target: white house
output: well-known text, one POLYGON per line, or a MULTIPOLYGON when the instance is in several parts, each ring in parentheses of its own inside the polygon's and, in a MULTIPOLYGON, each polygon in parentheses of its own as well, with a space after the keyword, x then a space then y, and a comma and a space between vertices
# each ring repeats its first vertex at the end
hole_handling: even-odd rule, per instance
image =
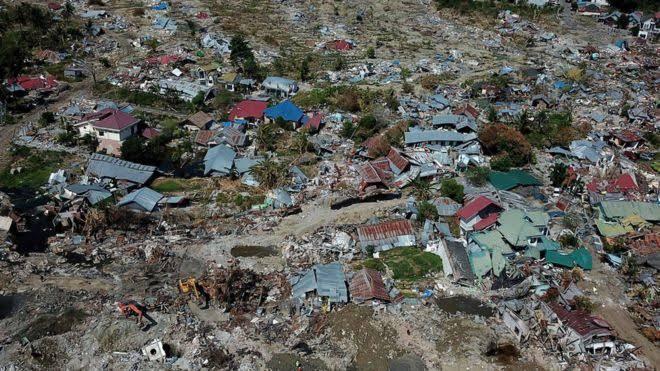
POLYGON ((98 150, 104 150, 108 153, 118 155, 120 152, 121 144, 127 139, 138 134, 138 125, 140 120, 122 111, 108 108, 92 114, 84 116, 83 118, 76 126, 81 136, 88 134, 95 136, 99 142, 98 150))

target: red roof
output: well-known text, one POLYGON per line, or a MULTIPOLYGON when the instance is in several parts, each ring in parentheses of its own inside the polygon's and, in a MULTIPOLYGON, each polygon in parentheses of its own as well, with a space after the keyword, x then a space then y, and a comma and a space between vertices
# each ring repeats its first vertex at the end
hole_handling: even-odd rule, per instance
POLYGON ((414 231, 411 222, 406 219, 401 220, 396 220, 370 225, 364 225, 357 228, 359 239, 363 244, 375 246, 381 244, 381 242, 387 242, 391 240, 396 239, 401 236, 405 236, 414 235, 414 231))
POLYGON ((387 159, 400 171, 405 171, 409 164, 409 161, 400 154, 399 151, 393 148, 390 148, 390 150, 387 156, 387 159))
POLYGON ((487 217, 482 219, 473 226, 473 230, 478 231, 483 230, 495 224, 498 219, 500 215, 499 213, 492 213, 487 216, 487 217))
POLYGON ((332 49, 339 51, 348 51, 352 49, 353 45, 347 41, 345 40, 335 40, 327 43, 326 46, 327 48, 332 49))
POLYGON ((628 143, 632 142, 636 142, 642 140, 642 138, 635 133, 629 130, 623 130, 623 131, 616 133, 613 134, 614 136, 623 141, 628 143))
POLYGON ((470 219, 486 208, 491 205, 499 206, 495 202, 484 196, 480 196, 465 204, 462 208, 458 210, 457 215, 459 218, 466 219, 470 219))
POLYGON ((213 130, 199 130, 195 138, 195 143, 206 146, 210 140, 211 139, 217 134, 217 131, 213 130))
POLYGON ((49 2, 47 5, 50 10, 54 10, 54 11, 58 10, 62 8, 62 5, 58 3, 53 2, 49 2))
POLYGON ((358 172, 363 179, 363 181, 370 184, 373 183, 380 183, 383 181, 376 169, 371 163, 366 163, 358 168, 358 172))
POLYGON ((378 299, 385 301, 390 301, 390 297, 387 291, 380 273, 373 269, 365 268, 355 273, 349 284, 349 290, 352 298, 360 300, 378 299))
POLYGON ((145 138, 150 139, 160 135, 160 133, 157 129, 149 127, 147 128, 145 128, 142 132, 142 136, 145 138))
POLYGON ((204 12, 200 12, 195 16, 199 19, 208 19, 209 17, 208 13, 204 12))
POLYGON ((8 85, 16 84, 20 85, 23 89, 28 91, 31 90, 50 89, 58 86, 58 82, 53 76, 49 76, 45 77, 41 76, 35 77, 21 76, 17 78, 8 79, 8 85))
POLYGON ((148 64, 156 64, 167 65, 171 63, 173 63, 181 59, 181 57, 176 55, 164 55, 160 56, 157 56, 149 58, 146 60, 148 64))
POLYGON ((314 113, 308 120, 304 125, 305 128, 308 128, 314 130, 312 131, 317 131, 319 130, 324 116, 320 113, 314 113))
POLYGON ((251 100, 244 100, 235 105, 232 109, 229 114, 229 120, 232 121, 236 119, 262 119, 264 115, 264 111, 268 106, 268 102, 263 101, 251 100))
POLYGON ((94 128, 95 127, 113 130, 117 130, 118 131, 135 124, 139 122, 140 120, 122 111, 110 109, 105 109, 100 112, 105 112, 101 119, 93 124, 94 128))
POLYGON ((637 184, 635 180, 630 173, 623 173, 618 179, 614 180, 611 184, 616 190, 621 191, 625 191, 634 190, 638 188, 637 184))

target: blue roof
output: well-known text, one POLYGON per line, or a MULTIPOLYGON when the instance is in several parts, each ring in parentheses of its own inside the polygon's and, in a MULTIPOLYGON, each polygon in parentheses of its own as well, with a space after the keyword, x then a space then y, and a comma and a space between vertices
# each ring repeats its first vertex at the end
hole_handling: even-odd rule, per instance
POLYGON ((139 189, 132 192, 123 197, 118 203, 117 206, 127 206, 125 205, 138 206, 142 209, 146 211, 153 211, 158 203, 164 196, 161 194, 149 188, 146 187, 139 189))
POLYGON ((156 10, 166 10, 168 8, 168 4, 165 2, 160 2, 160 3, 151 7, 151 9, 156 10))
POLYGON ((274 119, 281 117, 288 122, 301 122, 304 116, 304 112, 289 100, 286 100, 276 105, 271 107, 264 110, 264 114, 267 118, 274 119))

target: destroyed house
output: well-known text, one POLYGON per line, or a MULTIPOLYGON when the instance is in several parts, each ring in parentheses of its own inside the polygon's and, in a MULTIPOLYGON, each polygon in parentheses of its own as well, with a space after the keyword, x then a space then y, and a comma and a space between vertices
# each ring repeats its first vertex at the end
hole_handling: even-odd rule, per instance
POLYGON ((317 264, 307 271, 301 276, 295 277, 291 280, 292 292, 293 298, 303 301, 311 297, 309 295, 315 295, 320 298, 327 298, 329 303, 348 303, 348 291, 344 274, 341 263, 337 262, 333 262, 325 265, 317 264))
POLYGON ((358 237, 363 250, 370 246, 374 247, 376 251, 381 251, 388 250, 395 247, 401 247, 414 246, 416 242, 413 226, 409 220, 395 220, 376 224, 359 226, 357 229, 358 237))
POLYGON ((225 176, 230 174, 234 165, 234 160, 236 157, 236 152, 229 147, 223 145, 219 145, 209 149, 204 158, 204 168, 205 166, 204 175, 221 175, 225 176))
POLYGON ((184 127, 188 130, 196 131, 197 130, 207 130, 211 128, 215 121, 211 115, 202 111, 200 111, 187 118, 184 122, 184 127))
POLYGON ((516 209, 510 209, 503 212, 499 217, 497 231, 499 231, 507 242, 513 246, 519 248, 523 248, 529 245, 534 245, 539 242, 541 237, 547 232, 546 228, 541 229, 534 224, 531 219, 526 215, 524 211, 516 209))
POLYGON ((407 170, 410 163, 407 159, 402 156, 399 151, 391 147, 387 157, 391 170, 394 174, 398 175, 407 170))
POLYGON ((133 191, 122 198, 117 204, 118 207, 125 207, 134 210, 148 212, 154 211, 159 203, 164 197, 163 195, 149 188, 145 187, 133 191))
POLYGON ((384 301, 390 301, 390 297, 384 283, 380 272, 376 270, 367 268, 364 268, 357 272, 356 272, 350 281, 349 288, 352 300, 360 302, 374 299, 384 301))
POLYGON ((388 180, 388 176, 382 168, 371 163, 372 162, 368 162, 358 167, 357 171, 361 177, 361 181, 360 183, 359 190, 362 191, 368 187, 372 186, 381 187, 387 187, 389 183, 388 180))
POLYGON ((614 335, 609 324, 604 319, 579 310, 568 310, 558 303, 550 303, 549 307, 557 316, 560 321, 579 335, 580 339, 587 347, 591 344, 610 340, 614 335))
POLYGON ((294 94, 298 91, 298 87, 296 82, 292 80, 281 77, 275 77, 271 76, 266 78, 262 83, 262 88, 268 93, 280 97, 288 97, 294 94))
POLYGON ((95 153, 90 157, 86 171, 86 175, 97 177, 101 179, 112 179, 119 182, 127 182, 136 185, 142 185, 147 183, 153 178, 156 173, 156 167, 139 164, 122 160, 101 154, 95 153))
POLYGON ((470 260, 465 247, 461 241, 448 238, 446 238, 438 251, 443 263, 443 269, 445 276, 451 276, 456 281, 463 280, 472 281, 474 278, 474 274, 472 270, 470 260))
POLYGON ((111 197, 112 193, 101 186, 97 184, 72 184, 64 186, 61 196, 62 198, 69 199, 81 198, 87 201, 91 205, 95 205, 111 197))
POLYGON ((520 186, 537 186, 541 185, 541 182, 526 172, 521 170, 513 170, 506 172, 490 171, 488 178, 492 185, 499 190, 510 190, 520 186))

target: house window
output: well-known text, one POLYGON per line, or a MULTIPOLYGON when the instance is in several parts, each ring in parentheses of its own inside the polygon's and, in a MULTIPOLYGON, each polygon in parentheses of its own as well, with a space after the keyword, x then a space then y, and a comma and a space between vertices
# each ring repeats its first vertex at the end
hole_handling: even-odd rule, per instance
POLYGON ((104 132, 100 131, 98 132, 98 136, 104 136, 104 132))

